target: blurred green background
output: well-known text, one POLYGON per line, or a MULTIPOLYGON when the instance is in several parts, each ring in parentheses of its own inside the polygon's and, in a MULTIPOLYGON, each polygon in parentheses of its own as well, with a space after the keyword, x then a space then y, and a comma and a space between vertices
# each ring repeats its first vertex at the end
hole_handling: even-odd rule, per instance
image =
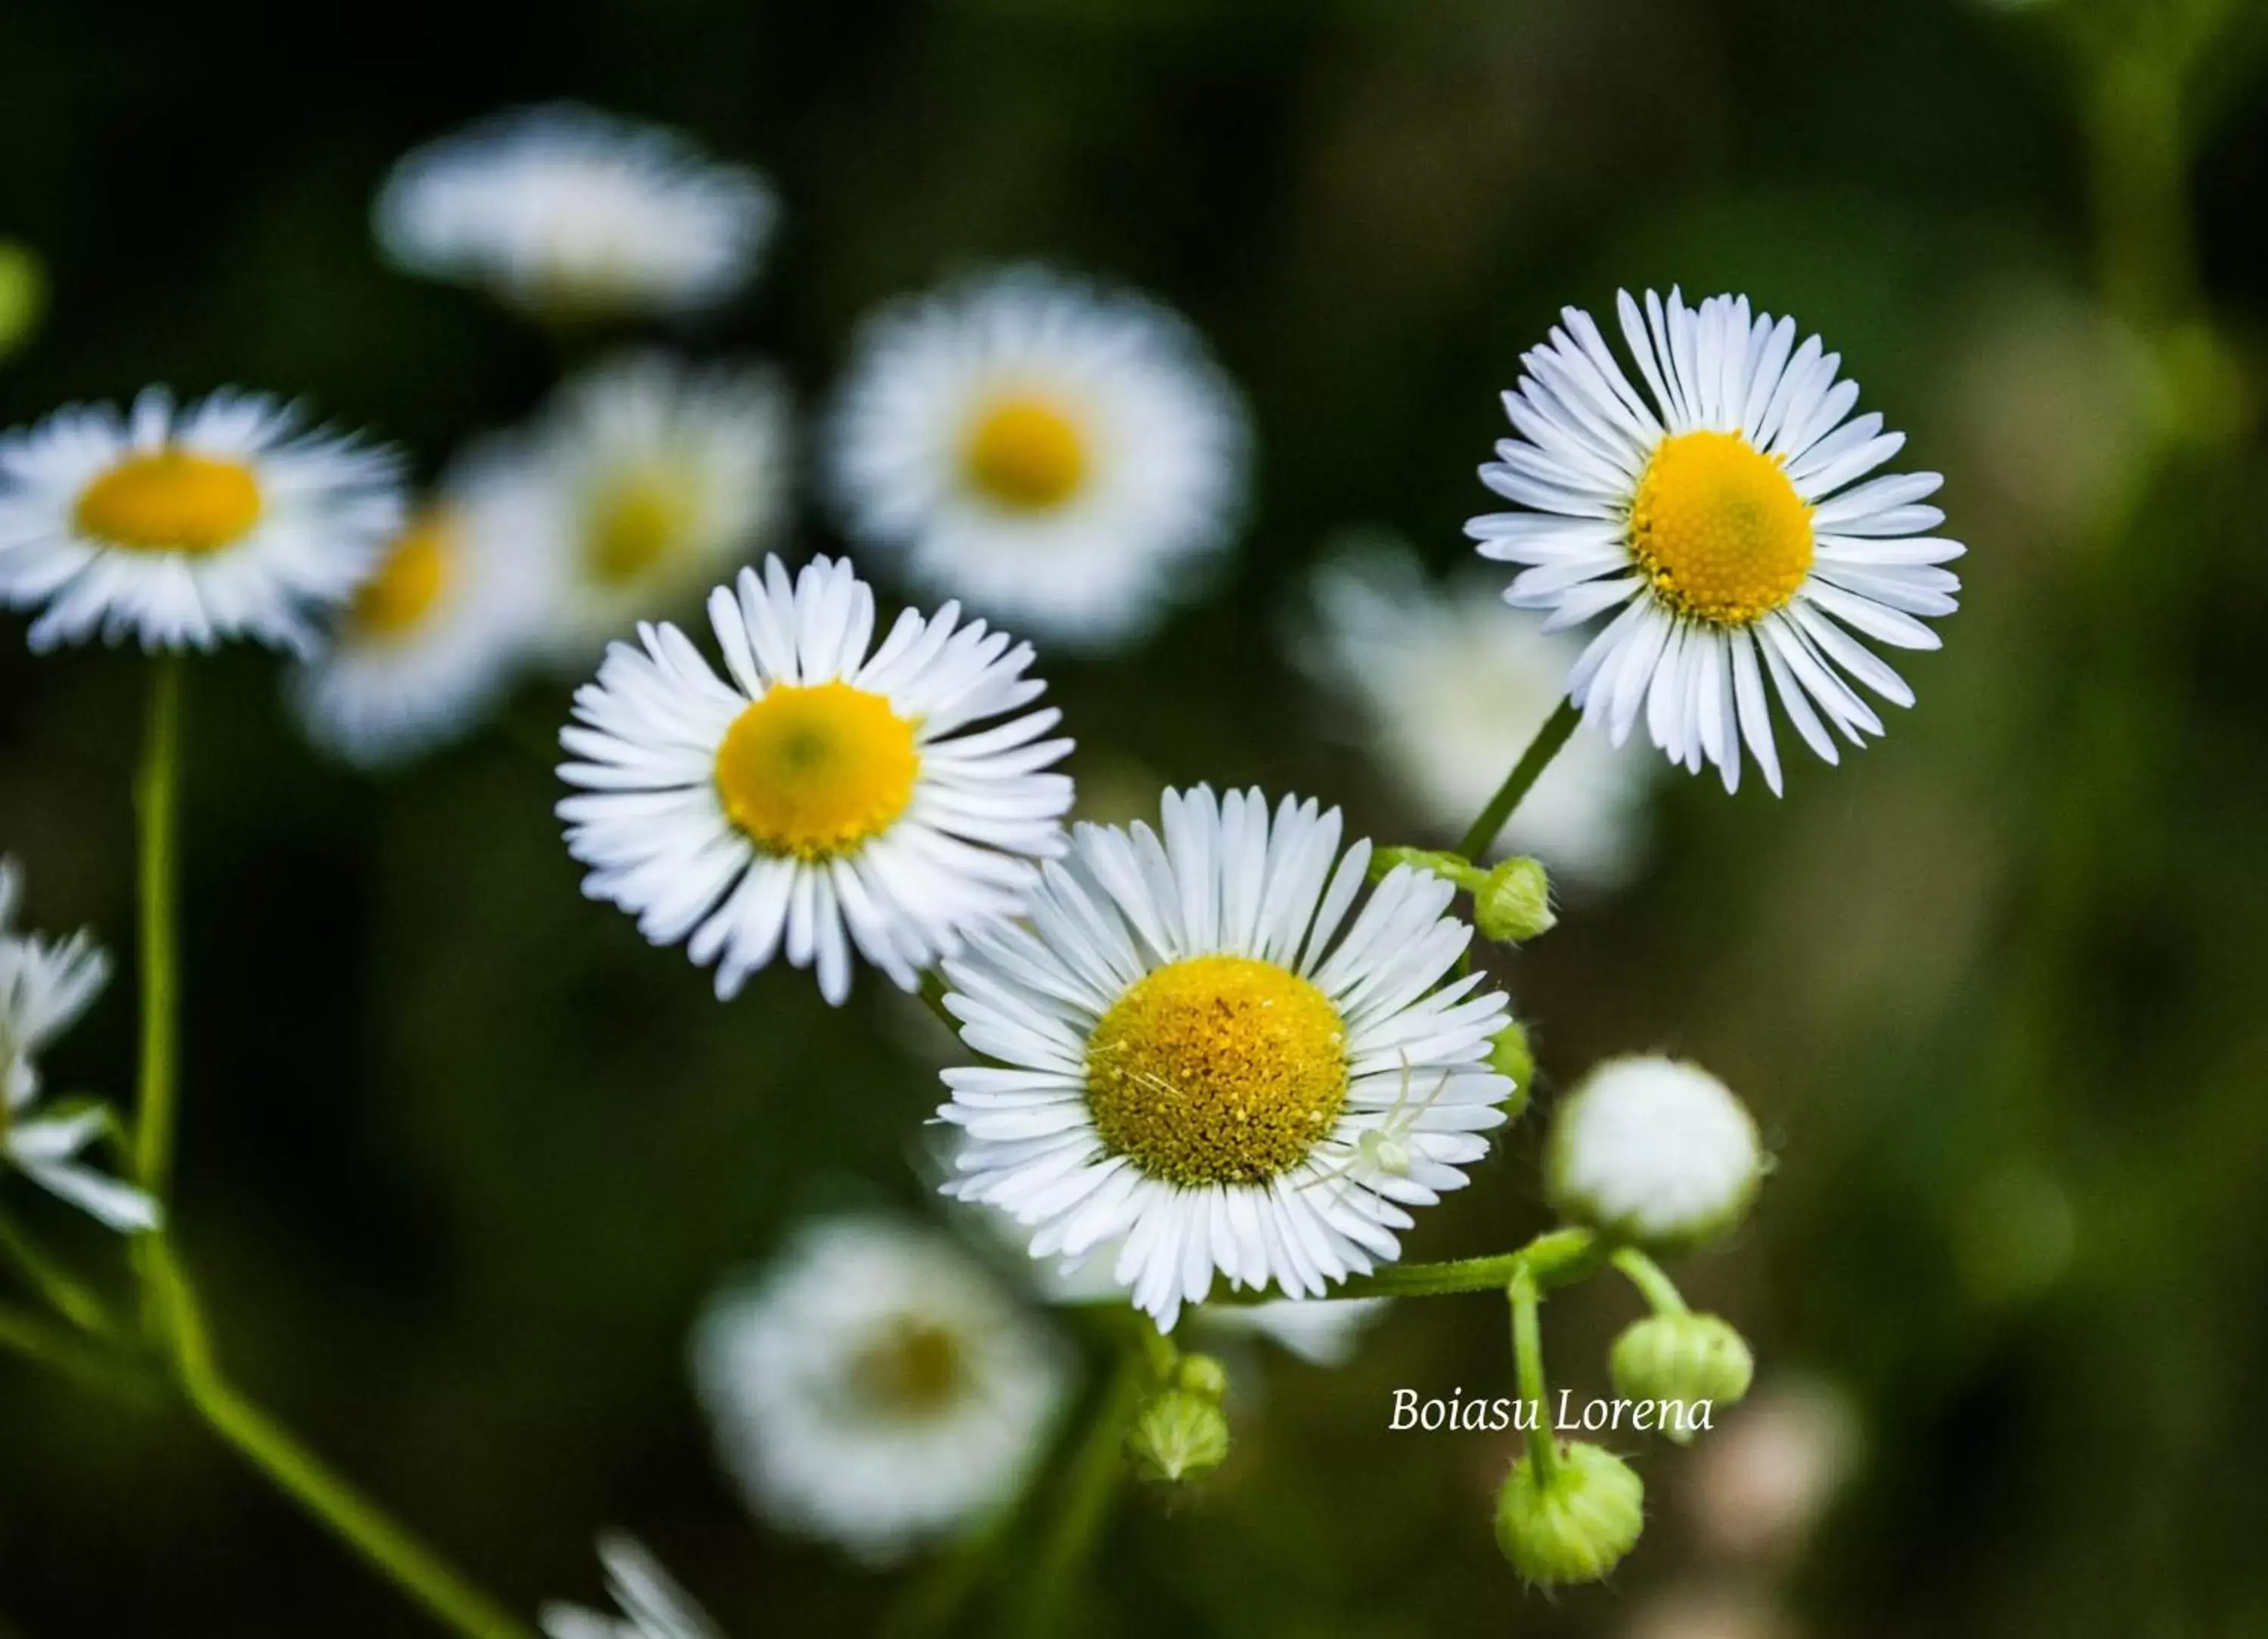
MULTIPOLYGON (((2266 1635, 2268 1018, 2268 526, 2257 500, 2268 93, 2245 77, 2261 19, 2238 6, 2190 76, 2171 76, 2150 30, 2197 0, 2056 0, 2022 12, 1941 0, 1002 0, 783 6, 705 0, 336 9, 227 0, 187 8, 13 0, 0 21, 0 231, 39 252, 51 286, 40 331, 0 369, 0 423, 156 381, 273 387, 408 444, 426 472, 465 434, 523 415, 552 377, 542 341, 471 295, 391 275, 370 247, 367 200, 396 153, 497 105, 567 95, 678 125, 774 177, 787 224, 755 293, 686 341, 776 356, 815 401, 873 303, 986 258, 1036 254, 1151 289, 1191 314, 1251 396, 1261 456, 1252 526, 1218 593, 1108 663, 1042 657, 1096 810, 1126 812, 1166 781, 1254 782, 1330 797, 1381 837, 1408 834, 1396 795, 1336 742, 1275 642, 1285 601, 1334 529, 1385 523, 1452 565, 1518 357, 1569 300, 1602 309, 1619 283, 1739 290, 1823 333, 1944 490, 1968 590, 1886 743, 1835 769, 1794 762, 1790 797, 1665 781, 1649 864, 1505 968, 1559 1084, 1605 1052, 1661 1047, 1701 1058, 1754 1104, 1781 1159, 1752 1228, 1683 1275, 1756 1341, 1765 1384, 1825 1373, 1863 1430, 1863 1457, 1815 1531, 1756 1540, 1766 1506, 1697 1453, 1650 1452, 1653 1526, 1612 1588, 1524 1596, 1487 1529, 1506 1443, 1384 1431, 1394 1386, 1510 1393, 1499 1302, 1405 1303, 1348 1370, 1248 1364, 1237 1458, 1198 1496, 1127 1505, 1100 1556, 1091 1633, 1618 1635, 1680 1590, 1735 1590, 1800 1635, 2266 1635), (2169 105, 2194 152, 2191 176, 2151 147, 2169 105)), ((591 1591, 595 1526, 637 1531, 736 1634, 865 1630, 897 1590, 825 1549, 766 1536, 717 1474, 683 1373, 683 1333, 706 1291, 815 1203, 921 1194, 909 1160, 936 1096, 934 1025, 868 974, 840 1015, 784 970, 720 1007, 704 974, 581 896, 550 811, 563 686, 529 686, 491 731, 392 779, 358 778, 309 753, 278 706, 271 658, 240 651, 195 670, 188 769, 187 1076, 178 1220, 237 1378, 513 1603, 591 1591)), ((0 1631, 13 1636, 417 1634, 422 1620, 181 1415, 118 1407, 0 1361, 0 1631)), ((30 658, 14 619, 0 633, 0 844, 28 862, 33 923, 129 946, 137 659, 104 651, 30 658)), ((1539 1227, 1532 1115, 1463 1195, 1421 1223, 1414 1256, 1502 1250, 1539 1227)), ((1631 1297, 1602 1282, 1554 1304, 1548 1340, 1559 1380, 1594 1392, 1631 1297)), ((122 979, 52 1062, 57 1087, 130 1087, 134 986, 122 979)), ((99 1257, 99 1237, 55 1213, 40 1223, 99 1257)), ((800 544, 836 544, 806 499, 800 544)))

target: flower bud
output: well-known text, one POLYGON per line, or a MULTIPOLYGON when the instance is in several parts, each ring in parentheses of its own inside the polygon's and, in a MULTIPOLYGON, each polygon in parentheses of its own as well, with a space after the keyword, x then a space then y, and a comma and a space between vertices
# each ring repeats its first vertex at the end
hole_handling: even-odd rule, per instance
POLYGON ((1498 944, 1518 944, 1538 937, 1556 925, 1557 918, 1550 907, 1549 877, 1542 863, 1531 857, 1513 856, 1493 867, 1474 889, 1476 926, 1484 937, 1498 944))
POLYGON ((1491 1070, 1513 1082, 1515 1091, 1504 1106, 1507 1121, 1516 1121, 1531 1102, 1535 1064, 1527 1030, 1517 1019, 1508 1019, 1493 1040, 1489 1062, 1491 1070))
POLYGON ((1617 1393, 1633 1400, 1674 1402, 1683 1410, 1667 1412, 1656 1427, 1676 1444, 1690 1444, 1705 1425, 1692 1408, 1703 1403, 1712 1408, 1734 1404, 1746 1395, 1753 1378, 1753 1357, 1746 1341, 1732 1326, 1717 1316, 1690 1312, 1657 1314, 1631 1324, 1616 1340, 1610 1353, 1610 1366, 1617 1393))
POLYGON ((1197 1480, 1219 1466, 1229 1452, 1230 1428, 1218 1399, 1179 1386, 1153 1397, 1140 1409, 1127 1437, 1126 1454, 1141 1477, 1169 1484, 1197 1480))
POLYGON ((1219 1360, 1209 1356, 1192 1354, 1182 1356, 1174 1372, 1177 1386, 1219 1404, 1227 1391, 1227 1377, 1219 1360))
POLYGON ((1707 1243, 1739 1223, 1753 1199, 1766 1163, 1752 1117, 1730 1091, 1698 1066, 1658 1057, 1613 1060, 1596 1067, 1557 1107, 1547 1146, 1546 1180, 1551 1201, 1570 1219, 1617 1238, 1660 1250, 1685 1250, 1707 1243))
POLYGON ((1501 1550, 1528 1583, 1545 1587, 1598 1581, 1606 1577, 1638 1541, 1643 1528, 1644 1486, 1633 1468, 1600 1446, 1579 1442, 1562 1444, 1550 1475, 1539 1481, 1529 1456, 1516 1461, 1499 1494, 1495 1526, 1501 1550))

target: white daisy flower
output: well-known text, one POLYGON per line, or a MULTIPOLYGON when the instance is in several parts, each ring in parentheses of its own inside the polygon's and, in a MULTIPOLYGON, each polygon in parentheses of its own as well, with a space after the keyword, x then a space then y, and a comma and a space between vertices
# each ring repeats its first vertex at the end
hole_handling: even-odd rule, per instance
POLYGON ((1372 854, 1366 840, 1340 855, 1341 814, 1285 797, 1271 821, 1262 793, 1166 792, 1162 829, 1078 827, 1070 863, 1045 864, 1024 926, 984 929, 944 968, 965 1045, 998 1062, 943 1072, 953 1096, 939 1114, 966 1132, 948 1193, 1003 1209, 1030 1230, 1032 1255, 1081 1260, 1119 1240, 1112 1275, 1164 1327, 1208 1295, 1217 1271, 1233 1285, 1308 1296, 1397 1257, 1406 1211, 1466 1182, 1462 1167, 1483 1157, 1513 1084, 1487 1067, 1508 1003, 1472 973, 1443 985, 1473 934, 1446 913, 1455 891, 1439 877, 1396 867, 1346 926, 1372 854))
POLYGON ((721 1639, 721 1632, 641 1543, 620 1533, 608 1533, 599 1539, 598 1552, 606 1575, 607 1591, 622 1613, 619 1617, 563 1603, 549 1603, 539 1613, 539 1625, 549 1639, 721 1639))
MULTIPOLYGON (((1318 685, 1354 708, 1369 754, 1393 775, 1430 827, 1453 841, 1481 811, 1560 697, 1581 645, 1565 635, 1543 633, 1507 608, 1492 588, 1474 581, 1440 589, 1430 584, 1414 555, 1399 546, 1342 555, 1315 573, 1312 593, 1319 619, 1298 632, 1292 656, 1318 685)), ((1491 856, 1518 852, 1541 856, 1557 875, 1603 886, 1621 879, 1636 861, 1650 761, 1621 753, 1598 734, 1571 738, 1515 812, 1491 856)))
POLYGON ((1143 298, 1097 290, 1041 268, 1014 268, 885 308, 863 331, 829 429, 830 479, 850 532, 867 545, 901 554, 913 579, 1060 640, 1106 644, 1144 629, 1200 562, 1228 546, 1245 483, 1247 428, 1240 398, 1182 320, 1143 298))
POLYGON ((150 388, 123 414, 112 406, 67 406, 33 428, 0 437, 0 605, 42 607, 29 633, 33 648, 132 636, 146 650, 212 649, 221 639, 246 636, 305 652, 314 638, 313 616, 351 594, 401 518, 395 455, 346 437, 304 429, 298 409, 266 396, 224 390, 178 408, 164 389, 150 388))
POLYGON ((693 1354, 696 1385, 711 1420, 720 1457, 755 1510, 782 1526, 830 1540, 872 1561, 889 1561, 918 1544, 975 1525, 1017 1496, 1040 1457, 1071 1384, 1069 1358, 1057 1338, 948 1237, 876 1218, 849 1217, 808 1225, 762 1278, 720 1292, 696 1328, 693 1354))
POLYGON ((1697 1245, 1726 1231, 1744 1216, 1767 1166, 1755 1122, 1742 1104, 1721 1082, 1697 1066, 1654 1055, 1610 1060, 1595 1067, 1556 1110, 1546 1156, 1546 1174, 1552 1202, 1569 1217, 1631 1240, 1674 1247, 1697 1245))
POLYGON ((771 189, 757 172, 709 159, 680 134, 570 104, 510 110, 414 151, 397 164, 377 199, 373 221, 381 246, 396 266, 418 276, 486 287, 502 301, 541 317, 572 320, 694 312, 719 303, 743 287, 772 231, 778 209, 771 189))
POLYGON ((1550 631, 1619 610, 1569 671, 1567 695, 1619 746, 1643 711, 1653 743, 1692 771, 1713 761, 1728 791, 1737 787, 1744 744, 1775 793, 1782 783, 1764 679, 1801 738, 1830 764, 1839 756, 1830 727, 1858 746, 1883 725, 1847 679, 1903 707, 1913 695, 1897 674, 1851 634, 1904 649, 1936 649, 1940 639, 1916 617, 1952 614, 1959 582, 1943 565, 1965 548, 1930 534, 1944 516, 1923 500, 1941 486, 1936 473, 1859 479, 1891 459, 1905 442, 1874 414, 1850 418, 1859 393, 1815 335, 1796 347, 1794 321, 1751 312, 1748 298, 1719 296, 1690 310, 1674 290, 1668 299, 1618 298, 1622 327, 1651 396, 1634 390, 1590 315, 1571 306, 1504 403, 1520 437, 1502 441, 1481 477, 1492 490, 1531 511, 1475 518, 1467 527, 1484 556, 1528 566, 1505 594, 1514 606, 1550 611, 1550 631))
POLYGON ((552 488, 558 514, 547 535, 555 544, 550 649, 563 661, 578 662, 637 620, 669 612, 753 555, 786 520, 792 459, 789 398, 779 374, 764 367, 691 368, 661 353, 639 353, 610 360, 566 385, 536 430, 534 460, 552 488))
POLYGON ((468 730, 503 691, 546 608, 541 555, 553 514, 544 485, 513 452, 495 445, 475 448, 445 477, 433 497, 389 543, 375 573, 355 594, 322 653, 302 666, 291 680, 290 693, 304 724, 316 742, 353 761, 373 767, 405 759, 468 730))
POLYGON ((22 879, 15 861, 0 857, 0 1155, 31 1180, 114 1229, 130 1232, 152 1229, 159 1220, 156 1204, 147 1194, 85 1165, 77 1157, 103 1132, 107 1113, 98 1107, 62 1114, 39 1113, 40 1084, 33 1056, 77 1021, 99 994, 109 977, 109 959, 84 930, 56 944, 13 931, 22 879))
POLYGON ((584 791, 559 804, 572 855, 592 868, 584 892, 637 915, 641 931, 658 945, 684 941, 697 965, 717 964, 717 994, 727 999, 783 948, 794 966, 816 966, 821 994, 838 1005, 850 992, 851 947, 906 989, 976 926, 1016 913, 1033 878, 1032 859, 1060 852, 1071 782, 1048 770, 1071 742, 1042 739, 1061 718, 1051 708, 978 729, 974 725, 1021 710, 1044 691, 1027 673, 1034 652, 947 605, 929 617, 908 609, 874 649, 874 596, 849 564, 819 557, 792 582, 777 557, 711 595, 709 614, 730 679, 722 680, 674 624, 640 626, 642 649, 615 643, 593 683, 578 690, 562 777, 584 791))

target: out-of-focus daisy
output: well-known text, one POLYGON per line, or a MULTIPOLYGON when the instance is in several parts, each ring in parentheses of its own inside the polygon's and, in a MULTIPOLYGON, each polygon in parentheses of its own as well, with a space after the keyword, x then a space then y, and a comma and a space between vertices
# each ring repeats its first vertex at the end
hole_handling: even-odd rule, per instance
POLYGON ((150 1196, 85 1165, 77 1158, 103 1131, 107 1117, 99 1107, 61 1115, 39 1113, 40 1083, 33 1056, 76 1021, 98 996, 108 978, 109 959, 84 930, 58 944, 13 930, 21 889, 21 873, 12 859, 0 858, 0 1154, 26 1177, 114 1229, 133 1232, 154 1228, 159 1214, 150 1196))
POLYGON ((694 1343, 695 1378, 724 1462, 757 1510, 781 1525, 834 1540, 872 1560, 892 1559, 915 1545, 975 1524, 1016 1496, 1044 1446, 1070 1383, 1067 1356, 1055 1336, 948 1237, 876 1218, 850 1217, 809 1225, 761 1279, 722 1291, 699 1324, 694 1343))
POLYGON ((0 604, 41 609, 29 633, 33 647, 134 637, 147 650, 212 649, 221 639, 245 636, 304 652, 315 638, 314 615, 345 599, 362 582, 401 514, 394 452, 304 426, 297 408, 266 396, 225 390, 183 407, 152 387, 123 413, 110 406, 68 406, 32 428, 0 437, 0 604))
POLYGON ((539 1613, 539 1625, 549 1639, 722 1639, 719 1630, 642 1544, 620 1533, 608 1533, 599 1539, 598 1552, 605 1572, 607 1591, 622 1614, 615 1616, 560 1602, 547 1604, 539 1613))
POLYGON ((1571 306, 1504 403, 1520 437, 1501 441, 1483 481, 1529 511, 1475 518, 1468 526, 1483 555, 1528 566, 1506 593, 1514 606, 1550 611, 1549 631, 1619 611, 1588 644, 1568 674, 1567 694, 1619 746, 1643 712, 1653 743, 1692 771, 1714 762, 1728 790, 1737 787, 1744 744, 1775 792, 1782 786, 1764 679, 1800 736, 1827 762, 1839 757, 1831 728, 1858 745, 1883 727, 1849 679, 1900 706, 1914 698, 1898 675, 1852 634, 1904 649, 1936 649, 1940 639, 1917 617, 1952 614, 1959 582, 1943 565, 1965 548, 1929 534, 1944 515, 1923 501, 1941 485, 1936 473, 1862 478, 1891 459, 1905 442, 1874 414, 1851 418, 1859 392, 1815 335, 1796 347, 1794 321, 1752 312, 1746 297, 1717 296, 1690 310, 1674 290, 1668 300, 1618 298, 1622 327, 1651 396, 1634 390, 1590 315, 1571 306))
POLYGON ((1015 268, 887 307, 864 329, 828 433, 829 476, 851 533, 870 545, 900 553, 915 580, 1060 640, 1105 643, 1143 629, 1202 560, 1228 545, 1245 484, 1247 430, 1240 399, 1186 323, 1145 298, 1097 290, 1041 268, 1015 268))
POLYGON ((1392 1300, 1385 1298, 1335 1299, 1284 1299, 1252 1305, 1217 1304, 1206 1305, 1192 1313, 1192 1324, 1215 1334, 1259 1336, 1313 1366, 1336 1367, 1351 1358, 1364 1334, 1383 1317, 1392 1300))
POLYGON ((749 168, 711 160, 679 134, 571 104, 510 110, 414 151, 397 164, 376 201, 375 226, 381 246, 395 265, 420 276, 485 287, 506 303, 542 317, 572 320, 696 311, 727 298, 747 282, 775 224, 777 202, 764 179, 749 168))
POLYGON ((931 617, 906 610, 876 649, 874 599, 849 563, 820 557, 792 581, 777 557, 712 593, 708 609, 730 680, 722 680, 674 625, 641 626, 641 648, 615 643, 593 683, 578 689, 562 777, 582 791, 559 804, 572 854, 591 868, 584 891, 638 916, 640 930, 659 945, 685 940, 696 964, 717 964, 717 994, 728 998, 782 949, 794 966, 815 966, 822 995, 839 1004, 850 992, 851 946, 906 989, 972 928, 1016 912, 1033 878, 1032 859, 1060 852, 1071 782, 1046 770, 1071 748, 1068 739, 1043 739, 1061 714, 1048 708, 978 729, 1035 701, 1045 685, 1025 676, 1033 650, 946 606, 931 617))
POLYGON ((1557 1106, 1547 1148, 1546 1172, 1552 1199, 1567 1216, 1621 1238, 1652 1245, 1678 1246, 1699 1244, 1733 1226, 1747 1210, 1767 1165, 1754 1120, 1729 1088, 1697 1064, 1656 1056, 1630 1056, 1602 1062, 1557 1106))
MULTIPOLYGON (((1433 588, 1406 547, 1341 553, 1316 573, 1312 592, 1318 619, 1297 630, 1292 656, 1317 684, 1355 709, 1369 753, 1395 775, 1430 826, 1453 839, 1478 814, 1559 698, 1581 645, 1570 636, 1538 632, 1479 582, 1433 588)), ((1634 862, 1648 761, 1620 753, 1600 736, 1580 734, 1567 743, 1517 809, 1496 851, 1538 854, 1559 874, 1599 883, 1617 880, 1634 862)))
POLYGON ((552 488, 559 514, 549 533, 557 545, 549 647, 563 660, 577 661, 639 620, 669 612, 755 554, 785 518, 792 457, 788 393, 777 372, 763 367, 690 368, 661 353, 639 353, 605 363, 565 386, 536 430, 534 460, 552 488))
POLYGON ((476 720, 502 688, 546 610, 541 559, 554 516, 546 487, 512 451, 492 445, 477 448, 460 461, 388 546, 374 575, 356 592, 322 652, 291 680, 293 701, 312 737, 344 757, 370 766, 398 761, 461 732, 476 720))
POLYGON ((1396 1259, 1407 1211, 1467 1181, 1462 1167, 1483 1156, 1513 1084, 1488 1069, 1488 1052, 1508 1005, 1474 973, 1443 984, 1473 935, 1447 914, 1454 889, 1439 877, 1396 867, 1348 924, 1372 852, 1366 840, 1340 855, 1341 815, 1286 797, 1271 818, 1261 792, 1166 792, 1162 838, 1147 827, 1078 827, 1069 864, 1048 864, 1028 910, 1031 924, 983 929, 944 970, 965 1044, 998 1062, 943 1072, 953 1096, 939 1114, 966 1132, 948 1193, 1001 1208, 1031 1230, 1032 1255, 1080 1260, 1116 1241, 1113 1278, 1164 1327, 1207 1297, 1218 1271, 1233 1285, 1321 1297, 1331 1283, 1396 1259), (1372 1133, 1393 1136, 1396 1166, 1387 1166, 1372 1133))

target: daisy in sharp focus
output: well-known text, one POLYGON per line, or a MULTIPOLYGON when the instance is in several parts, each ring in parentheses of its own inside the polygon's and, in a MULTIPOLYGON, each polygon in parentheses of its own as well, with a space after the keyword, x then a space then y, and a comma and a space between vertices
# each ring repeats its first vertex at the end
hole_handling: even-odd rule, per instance
POLYGON ((782 950, 794 966, 816 966, 821 994, 838 1005, 850 992, 851 947, 906 989, 972 929, 1016 912, 1034 877, 1032 860, 1060 852, 1072 783, 1049 769, 1071 742, 1043 738, 1061 718, 1055 709, 1023 711, 1045 688, 1026 674, 1033 650, 946 606, 932 616, 905 610, 876 648, 874 596, 848 563, 819 557, 792 580, 777 557, 711 593, 708 612, 728 673, 722 680, 674 624, 640 626, 641 647, 615 643, 593 683, 578 689, 562 777, 580 791, 559 804, 572 855, 591 868, 584 891, 638 916, 640 930, 659 945, 685 941, 696 964, 717 964, 717 994, 726 998, 782 950))
POLYGON ((828 431, 828 476, 851 535, 901 556, 914 581, 1058 640, 1104 645, 1145 629, 1201 563, 1228 547, 1246 483, 1248 426, 1238 394, 1183 320, 1143 298, 1099 290, 1039 268, 1012 268, 887 307, 863 329, 828 431))
POLYGON ((359 588, 337 621, 324 651, 304 664, 290 681, 290 694, 306 730, 320 744, 354 762, 373 767, 401 761, 468 730, 500 694, 546 612, 541 556, 554 518, 544 485, 512 449, 481 445, 460 460, 386 548, 374 574, 359 588))
POLYGON ((694 1341, 694 1378, 724 1462, 755 1510, 783 1526, 836 1541, 868 1560, 890 1561, 916 1545, 973 1526, 1018 1496, 1044 1450, 1071 1384, 1071 1358, 1056 1336, 948 1237, 878 1218, 848 1217, 808 1225, 761 1279, 722 1291, 700 1321, 694 1341))
POLYGON ((267 396, 225 390, 180 407, 162 389, 150 388, 123 413, 110 406, 67 406, 33 428, 0 437, 0 605, 40 608, 29 633, 33 647, 134 638, 146 650, 212 649, 220 640, 245 636, 303 652, 313 643, 319 614, 351 595, 401 519, 397 459, 390 451, 306 427, 297 408, 267 396))
POLYGON ((598 1549, 608 1593, 622 1614, 616 1616, 561 1602, 549 1603, 538 1613, 539 1626, 549 1639, 721 1639, 720 1631, 642 1544, 626 1536, 611 1532, 600 1537, 598 1549))
POLYGON ((570 320, 694 312, 720 303, 747 283, 778 214, 772 191, 757 172, 709 159, 678 133, 573 105, 559 104, 508 111, 416 150, 397 164, 377 200, 373 219, 381 246, 396 266, 420 276, 485 287, 505 303, 544 318, 570 320))
POLYGON ((1340 854, 1341 814, 1285 797, 1272 818, 1260 792, 1166 792, 1162 837, 1149 827, 1078 827, 1068 862, 1046 864, 1023 925, 985 929, 944 970, 965 1044, 997 1062, 943 1072, 953 1096, 939 1114, 965 1132, 947 1193, 1002 1209, 1030 1230, 1031 1255, 1079 1261, 1116 1242, 1112 1278, 1167 1329, 1224 1274, 1233 1286, 1309 1296, 1398 1257, 1407 1211, 1463 1184, 1514 1087, 1487 1063, 1508 1004, 1476 974, 1448 977, 1473 933, 1447 914, 1455 890, 1440 878, 1397 866, 1350 921, 1372 855, 1366 840, 1340 854))
POLYGON ((1775 793, 1782 784, 1764 680, 1800 736, 1828 763, 1839 759, 1831 729, 1858 746, 1883 725, 1850 680, 1897 705, 1911 705, 1912 691, 1859 636, 1904 649, 1936 649, 1940 640, 1918 618, 1954 613, 1958 579, 1942 566, 1965 548, 1933 534, 1944 515, 1924 501, 1941 486, 1936 473, 1863 478, 1895 456, 1905 442, 1874 413, 1851 418, 1859 393, 1815 335, 1797 345, 1794 321, 1752 312, 1746 297, 1717 296, 1689 309, 1674 289, 1668 299, 1618 298, 1622 329, 1649 393, 1635 390, 1590 315, 1571 306, 1504 403, 1520 437, 1502 441, 1483 481, 1527 511, 1475 518, 1467 527, 1484 556, 1528 566, 1505 594, 1514 606, 1550 611, 1550 631, 1616 611, 1569 672, 1567 695, 1619 746, 1643 712, 1653 743, 1692 771, 1714 762, 1728 791, 1737 787, 1744 744, 1775 793))
POLYGON ((534 430, 531 459, 552 492, 549 650, 563 661, 578 662, 637 620, 668 614, 753 555, 785 521, 792 449, 787 389, 777 372, 761 366, 690 367, 659 352, 616 357, 564 385, 534 430))
POLYGON ((78 1157, 103 1131, 108 1117, 98 1107, 65 1114, 40 1113, 40 1080, 33 1057, 77 1021, 98 996, 109 977, 109 959, 83 930, 57 944, 13 930, 21 889, 21 873, 12 859, 0 858, 0 1158, 42 1187, 116 1230, 131 1232, 152 1229, 159 1219, 156 1204, 147 1194, 85 1165, 78 1157))

